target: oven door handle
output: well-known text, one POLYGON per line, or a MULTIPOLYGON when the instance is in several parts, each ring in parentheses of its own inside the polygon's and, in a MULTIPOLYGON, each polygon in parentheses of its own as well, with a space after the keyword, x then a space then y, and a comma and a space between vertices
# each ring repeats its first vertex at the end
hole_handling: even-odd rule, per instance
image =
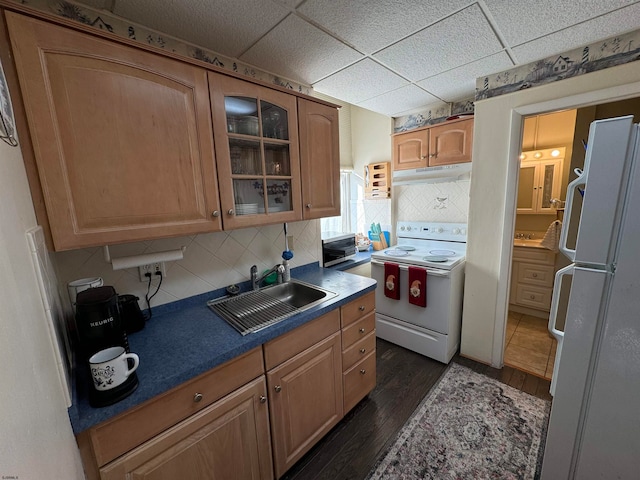
MULTIPOLYGON (((433 269, 426 267, 420 267, 426 270, 428 275, 433 276, 437 276, 446 277, 450 275, 450 272, 446 270, 441 270, 433 269)), ((371 263, 377 265, 383 266, 385 262, 378 261, 380 260, 371 259, 371 263)), ((399 264, 399 268, 404 271, 408 271, 409 267, 401 264, 399 264)))

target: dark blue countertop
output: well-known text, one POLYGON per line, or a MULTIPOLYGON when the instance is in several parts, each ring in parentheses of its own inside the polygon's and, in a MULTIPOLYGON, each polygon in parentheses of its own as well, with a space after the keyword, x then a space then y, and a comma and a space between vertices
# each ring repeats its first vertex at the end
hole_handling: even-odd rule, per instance
MULTIPOLYGON (((140 356, 140 364, 137 370, 140 384, 130 396, 111 406, 94 408, 89 405, 88 392, 90 385, 87 377, 79 374, 74 382, 72 405, 68 411, 73 429, 76 434, 150 399, 299 326, 364 294, 375 289, 375 280, 330 269, 320 268, 316 263, 292 269, 292 278, 315 285, 338 294, 338 296, 261 331, 243 336, 210 310, 206 304, 208 300, 222 296, 227 292, 222 289, 153 308, 153 316, 146 324, 144 329, 129 336, 130 350, 140 356)), ((243 292, 248 287, 244 284, 243 292)))
POLYGON ((366 263, 369 263, 371 259, 371 253, 372 253, 371 249, 364 252, 356 251, 356 257, 334 265, 326 268, 333 270, 340 271, 347 270, 366 263))

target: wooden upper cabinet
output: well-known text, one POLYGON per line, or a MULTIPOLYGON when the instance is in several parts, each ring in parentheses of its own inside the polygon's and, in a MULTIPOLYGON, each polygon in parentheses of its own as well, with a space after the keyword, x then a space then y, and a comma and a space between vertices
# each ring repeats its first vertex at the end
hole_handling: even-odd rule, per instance
POLYGON ((466 119, 461 121, 451 122, 447 122, 434 126, 429 129, 429 153, 428 166, 434 166, 445 165, 459 163, 471 162, 473 129, 473 119, 466 119))
POLYGON ((298 99, 299 128, 300 136, 300 151, 303 217, 307 219, 336 216, 340 216, 340 173, 338 112, 335 108, 303 99, 298 99))
POLYGON ((219 230, 221 226, 206 70, 184 63, 13 13, 7 11, 6 16, 38 170, 55 249, 60 250, 219 230))
POLYGON ((429 133, 427 129, 422 129, 394 135, 392 138, 393 148, 393 170, 400 170, 420 168, 429 166, 427 158, 429 148, 428 144, 429 140, 429 133))
POLYGON ((300 187, 300 171, 297 106, 295 96, 221 74, 209 72, 210 89, 221 204, 225 229, 233 229, 265 224, 302 220, 300 187))

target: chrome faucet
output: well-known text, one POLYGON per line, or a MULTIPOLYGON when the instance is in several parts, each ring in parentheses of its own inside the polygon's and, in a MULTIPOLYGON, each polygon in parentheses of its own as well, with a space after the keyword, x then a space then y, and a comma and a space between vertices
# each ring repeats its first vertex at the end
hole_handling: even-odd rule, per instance
POLYGON ((257 266, 253 265, 250 270, 251 285, 253 290, 258 290, 261 282, 268 276, 277 271, 277 282, 282 283, 283 276, 285 269, 283 265, 277 264, 268 271, 259 277, 257 273, 257 266))

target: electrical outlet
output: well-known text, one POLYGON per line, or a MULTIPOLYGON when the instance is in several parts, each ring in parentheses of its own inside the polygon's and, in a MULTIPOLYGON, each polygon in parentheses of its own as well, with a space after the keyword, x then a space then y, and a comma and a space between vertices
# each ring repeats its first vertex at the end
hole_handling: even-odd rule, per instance
POLYGON ((140 281, 145 282, 149 281, 145 273, 151 273, 152 279, 157 276, 159 277, 159 274, 161 271, 163 278, 166 277, 165 262, 153 262, 155 263, 143 265, 138 267, 139 271, 140 281))
POLYGON ((289 250, 294 251, 294 238, 292 235, 288 235, 287 238, 288 246, 289 250))

